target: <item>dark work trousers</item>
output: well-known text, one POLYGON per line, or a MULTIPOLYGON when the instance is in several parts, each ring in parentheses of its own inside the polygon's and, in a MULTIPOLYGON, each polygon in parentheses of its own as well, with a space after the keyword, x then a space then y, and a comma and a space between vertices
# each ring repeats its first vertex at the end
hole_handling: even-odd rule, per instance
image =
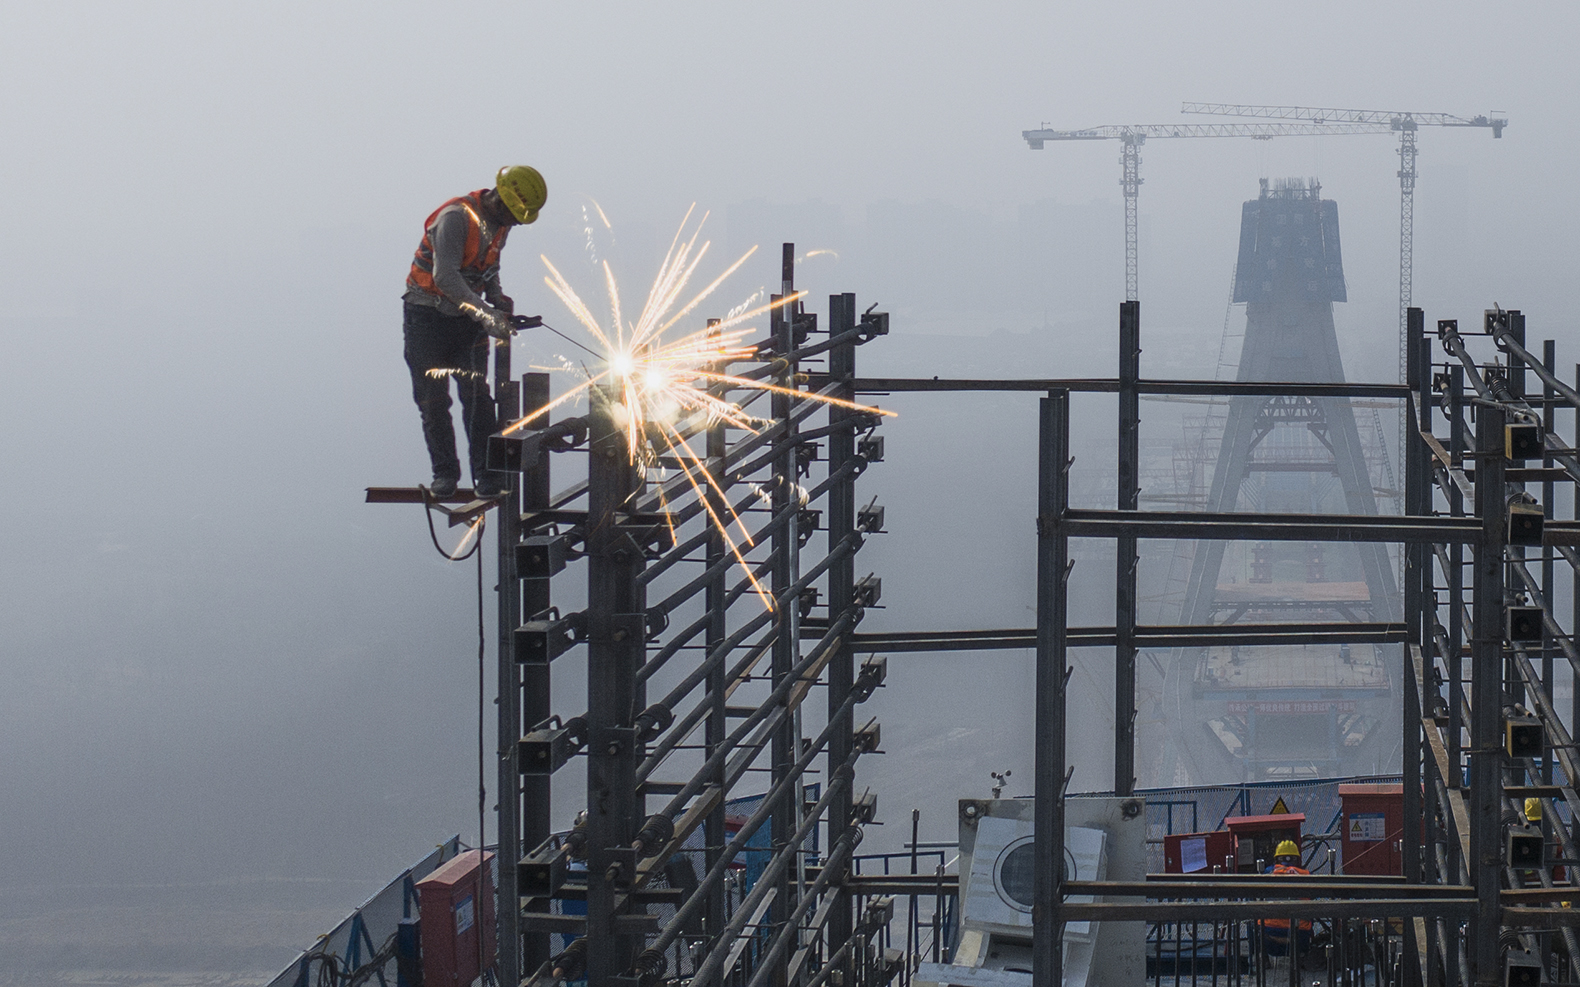
POLYGON ((460 467, 451 416, 450 380, 454 380, 460 395, 463 425, 467 434, 473 483, 485 477, 486 438, 496 430, 496 412, 487 377, 489 336, 466 316, 445 316, 435 308, 406 302, 404 308, 404 355, 412 377, 413 397, 419 409, 434 478, 460 479, 460 467), (435 375, 429 371, 446 371, 435 375))

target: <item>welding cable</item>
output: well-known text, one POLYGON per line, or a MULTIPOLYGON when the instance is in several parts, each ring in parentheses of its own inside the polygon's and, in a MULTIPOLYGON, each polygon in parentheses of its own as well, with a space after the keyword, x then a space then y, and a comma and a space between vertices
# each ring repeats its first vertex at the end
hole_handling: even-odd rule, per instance
POLYGON ((594 351, 578 341, 544 322, 540 322, 540 327, 546 329, 558 336, 576 346, 598 359, 603 360, 604 356, 594 351))
POLYGON ((471 549, 466 554, 454 555, 443 548, 438 541, 433 519, 433 509, 436 503, 431 493, 425 490, 424 495, 424 502, 427 522, 431 540, 435 549, 449 561, 462 561, 471 557, 479 552, 486 523, 486 514, 479 515, 473 525, 469 526, 468 532, 476 535, 476 540, 471 549))

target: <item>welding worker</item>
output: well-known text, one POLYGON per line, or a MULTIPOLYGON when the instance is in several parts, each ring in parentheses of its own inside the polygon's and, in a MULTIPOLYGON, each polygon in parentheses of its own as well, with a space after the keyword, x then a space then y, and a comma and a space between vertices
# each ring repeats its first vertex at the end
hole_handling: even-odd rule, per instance
POLYGON ((500 496, 506 490, 503 482, 489 477, 485 461, 487 438, 496 428, 496 414, 487 378, 489 338, 507 342, 514 333, 512 299, 500 290, 499 258, 512 226, 534 222, 546 200, 546 185, 539 171, 519 164, 499 169, 493 189, 480 189, 449 200, 429 215, 407 279, 404 299, 404 350, 432 468, 431 493, 441 497, 454 495, 461 474, 451 416, 450 379, 454 377, 459 393, 475 492, 480 497, 500 496))
MULTIPOLYGON (((1286 839, 1278 844, 1274 852, 1274 863, 1266 869, 1265 873, 1283 876, 1309 876, 1310 872, 1302 864, 1299 846, 1295 841, 1286 839)), ((1290 947, 1290 921, 1287 917, 1261 920, 1266 951, 1269 956, 1289 955, 1290 947)), ((1295 950, 1297 954, 1305 952, 1309 945, 1312 927, 1310 920, 1300 920, 1297 924, 1295 940, 1295 950)))

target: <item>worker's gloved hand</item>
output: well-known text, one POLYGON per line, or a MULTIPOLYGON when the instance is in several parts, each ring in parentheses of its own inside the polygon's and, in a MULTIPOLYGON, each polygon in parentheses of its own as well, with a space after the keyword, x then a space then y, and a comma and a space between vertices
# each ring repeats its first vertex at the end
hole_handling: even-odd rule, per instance
POLYGON ((487 301, 506 315, 510 316, 514 314, 514 307, 512 298, 501 293, 498 293, 487 297, 487 301))
POLYGON ((497 309, 490 307, 473 308, 468 313, 483 329, 489 335, 501 340, 509 340, 515 331, 510 317, 497 309))

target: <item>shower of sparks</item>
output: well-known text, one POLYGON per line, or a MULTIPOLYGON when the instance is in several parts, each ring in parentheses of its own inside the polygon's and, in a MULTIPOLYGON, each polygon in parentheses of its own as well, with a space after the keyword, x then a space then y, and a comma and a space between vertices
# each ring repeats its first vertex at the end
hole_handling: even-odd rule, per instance
POLYGON ((486 515, 480 514, 472 520, 457 547, 447 555, 450 561, 457 561, 465 556, 467 551, 473 540, 481 531, 486 515))
POLYGON ((741 518, 729 507, 722 485, 687 439, 721 424, 755 433, 773 423, 720 396, 732 390, 778 393, 889 417, 893 412, 727 373, 730 364, 754 359, 757 347, 744 341, 757 330, 750 322, 777 307, 793 305, 806 295, 804 291, 764 305, 760 290, 714 325, 669 339, 664 336, 708 298, 757 251, 755 245, 682 304, 692 280, 711 243, 698 241, 706 215, 687 234, 694 207, 684 217, 644 302, 633 319, 623 306, 615 276, 607 260, 600 264, 607 296, 607 322, 600 319, 545 255, 546 284, 587 332, 602 357, 602 366, 574 368, 583 379, 564 394, 506 428, 505 435, 524 428, 558 406, 587 395, 599 402, 606 391, 613 397, 603 407, 623 434, 629 461, 641 468, 657 468, 661 457, 672 457, 708 518, 766 607, 773 609, 772 598, 756 578, 744 555, 755 543, 741 518))

